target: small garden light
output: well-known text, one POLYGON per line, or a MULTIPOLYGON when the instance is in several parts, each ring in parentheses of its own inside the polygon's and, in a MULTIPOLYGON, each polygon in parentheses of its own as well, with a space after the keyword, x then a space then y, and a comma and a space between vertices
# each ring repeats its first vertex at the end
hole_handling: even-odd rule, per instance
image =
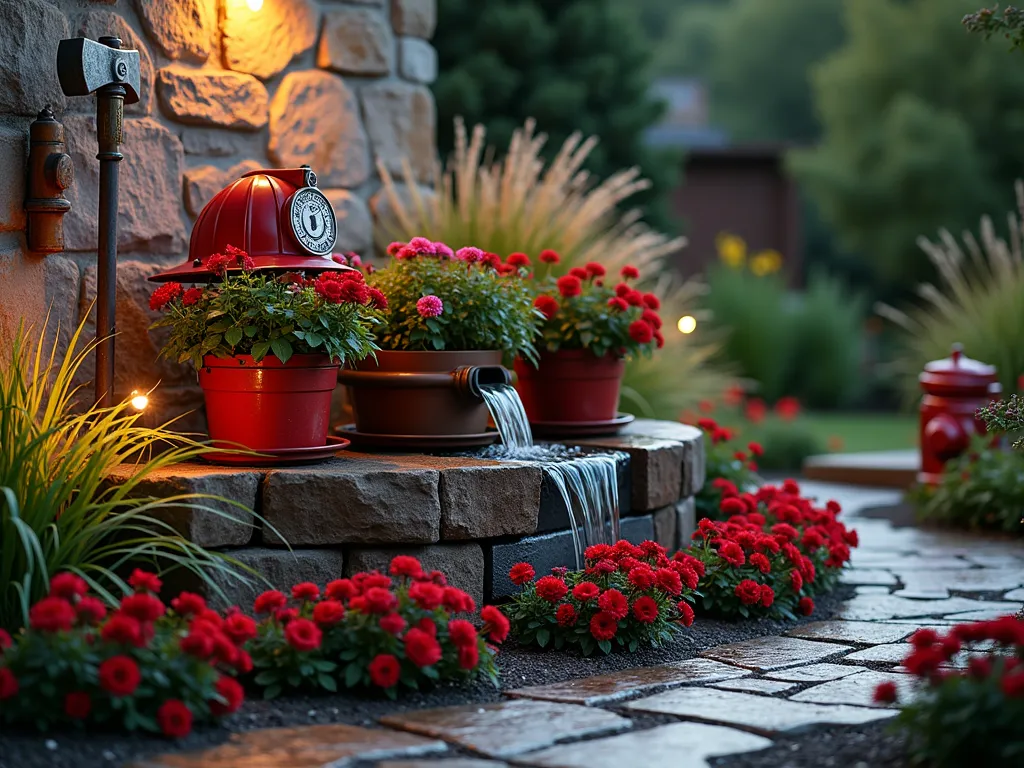
POLYGON ((137 392, 139 391, 134 389, 131 393, 130 405, 136 410, 141 412, 145 410, 149 403, 148 395, 137 392))
POLYGON ((697 324, 696 320, 692 315, 687 315, 682 317, 678 320, 677 327, 680 332, 684 334, 689 334, 695 331, 697 324))
POLYGON ((263 5, 263 0, 246 0, 246 4, 250 11, 254 13, 258 12, 262 9, 263 5))

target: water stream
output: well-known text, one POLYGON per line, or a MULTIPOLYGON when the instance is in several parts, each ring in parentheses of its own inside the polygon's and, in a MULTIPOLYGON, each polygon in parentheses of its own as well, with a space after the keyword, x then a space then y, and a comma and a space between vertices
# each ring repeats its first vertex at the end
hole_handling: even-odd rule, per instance
POLYGON ((615 543, 619 537, 618 460, 614 455, 585 453, 558 445, 534 445, 530 425, 518 394, 512 386, 505 384, 489 384, 481 387, 483 396, 502 440, 502 446, 489 448, 486 455, 499 459, 537 462, 558 490, 569 513, 570 527, 576 552, 576 568, 583 568, 583 552, 588 546, 598 543, 615 543))

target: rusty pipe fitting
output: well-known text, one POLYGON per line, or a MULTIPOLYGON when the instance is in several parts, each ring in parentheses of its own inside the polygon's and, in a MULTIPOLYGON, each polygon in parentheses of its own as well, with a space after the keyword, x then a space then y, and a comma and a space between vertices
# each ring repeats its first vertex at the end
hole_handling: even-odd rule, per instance
POLYGON ((70 187, 74 180, 74 167, 70 156, 66 153, 63 125, 57 121, 50 108, 46 105, 30 126, 27 195, 25 206, 27 214, 27 242, 30 251, 40 253, 54 253, 64 251, 63 217, 71 208, 71 204, 64 196, 64 191, 70 187))

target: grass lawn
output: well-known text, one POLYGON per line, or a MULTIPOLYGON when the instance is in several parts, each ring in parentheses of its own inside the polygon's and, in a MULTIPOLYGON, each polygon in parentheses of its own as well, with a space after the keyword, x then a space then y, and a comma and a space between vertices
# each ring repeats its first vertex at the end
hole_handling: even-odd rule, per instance
POLYGON ((818 437, 823 445, 829 445, 829 452, 851 452, 897 450, 917 447, 918 417, 916 413, 823 413, 805 412, 797 422, 818 437))

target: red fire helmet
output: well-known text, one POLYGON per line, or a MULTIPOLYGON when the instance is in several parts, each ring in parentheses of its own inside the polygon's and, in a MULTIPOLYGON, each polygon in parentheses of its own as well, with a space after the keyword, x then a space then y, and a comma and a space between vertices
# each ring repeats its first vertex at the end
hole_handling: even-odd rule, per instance
POLYGON ((172 269, 152 276, 151 281, 209 282, 217 276, 202 264, 213 254, 223 252, 228 245, 240 248, 251 256, 257 270, 318 272, 349 269, 333 260, 333 251, 337 236, 336 218, 330 202, 316 186, 316 175, 307 165, 297 169, 266 169, 249 172, 216 194, 204 207, 194 225, 190 241, 188 261, 172 269))

